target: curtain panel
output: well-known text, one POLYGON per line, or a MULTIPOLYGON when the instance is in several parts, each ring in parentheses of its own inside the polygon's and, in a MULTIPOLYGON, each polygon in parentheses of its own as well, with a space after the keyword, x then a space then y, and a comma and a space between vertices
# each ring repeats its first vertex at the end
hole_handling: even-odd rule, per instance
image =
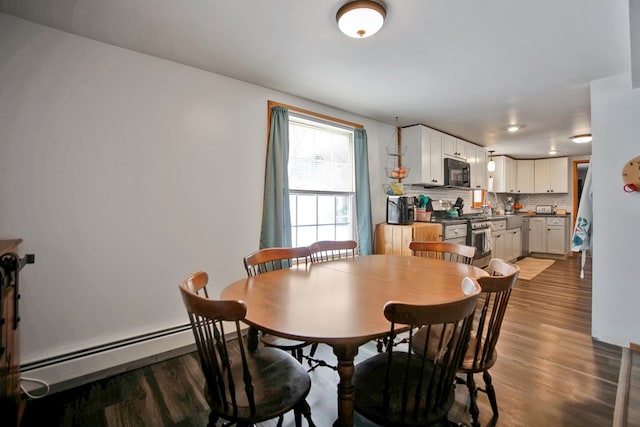
POLYGON ((289 196, 288 171, 289 143, 289 136, 288 132, 289 122, 288 109, 277 106, 272 108, 265 174, 262 221, 260 241, 260 249, 272 247, 292 247, 289 196))

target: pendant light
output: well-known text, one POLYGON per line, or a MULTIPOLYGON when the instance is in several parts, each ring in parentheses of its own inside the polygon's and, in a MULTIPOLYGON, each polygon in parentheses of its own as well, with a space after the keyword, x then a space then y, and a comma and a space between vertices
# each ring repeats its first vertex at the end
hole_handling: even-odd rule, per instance
POLYGON ((487 170, 490 172, 494 172, 496 169, 496 164, 494 160, 493 159, 493 154, 494 150, 489 150, 490 157, 489 160, 487 164, 487 170))
POLYGON ((342 6, 338 11, 336 17, 339 29, 348 36, 354 38, 366 38, 376 33, 383 25, 386 14, 385 8, 380 4, 371 0, 361 0, 350 2, 342 6))

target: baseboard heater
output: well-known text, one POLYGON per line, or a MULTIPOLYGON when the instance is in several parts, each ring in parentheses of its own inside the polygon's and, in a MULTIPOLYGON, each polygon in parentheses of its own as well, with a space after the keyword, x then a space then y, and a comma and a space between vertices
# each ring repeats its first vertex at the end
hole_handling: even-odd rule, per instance
MULTIPOLYGON (((147 365, 182 355, 196 350, 190 324, 183 324, 177 326, 151 332, 67 353, 23 364, 20 368, 20 372, 23 377, 37 378, 49 384, 52 392, 58 392, 147 365)), ((36 390, 41 387, 35 385, 29 390, 36 390)))
POLYGON ((189 324, 182 325, 123 339, 76 351, 24 364, 20 368, 20 372, 28 371, 66 362, 85 357, 102 352, 129 346, 149 340, 164 337, 191 329, 189 324))

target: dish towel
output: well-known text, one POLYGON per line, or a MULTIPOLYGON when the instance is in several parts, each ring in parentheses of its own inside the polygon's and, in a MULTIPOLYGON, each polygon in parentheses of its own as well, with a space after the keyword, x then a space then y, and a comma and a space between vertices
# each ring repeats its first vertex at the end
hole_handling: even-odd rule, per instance
POLYGON ((483 250, 485 253, 493 249, 492 246, 492 232, 490 228, 488 228, 488 229, 484 231, 485 236, 484 243, 484 248, 483 250))

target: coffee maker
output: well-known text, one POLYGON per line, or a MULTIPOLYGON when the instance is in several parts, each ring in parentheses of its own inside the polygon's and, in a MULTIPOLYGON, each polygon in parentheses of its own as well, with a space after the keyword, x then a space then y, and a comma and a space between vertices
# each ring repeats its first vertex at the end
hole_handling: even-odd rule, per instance
POLYGON ((399 195, 395 196, 388 196, 387 201, 387 224, 399 224, 403 225, 408 224, 413 224, 414 220, 414 197, 405 195, 399 195))
POLYGON ((505 198, 505 214, 513 214, 514 212, 514 198, 510 196, 505 198))

